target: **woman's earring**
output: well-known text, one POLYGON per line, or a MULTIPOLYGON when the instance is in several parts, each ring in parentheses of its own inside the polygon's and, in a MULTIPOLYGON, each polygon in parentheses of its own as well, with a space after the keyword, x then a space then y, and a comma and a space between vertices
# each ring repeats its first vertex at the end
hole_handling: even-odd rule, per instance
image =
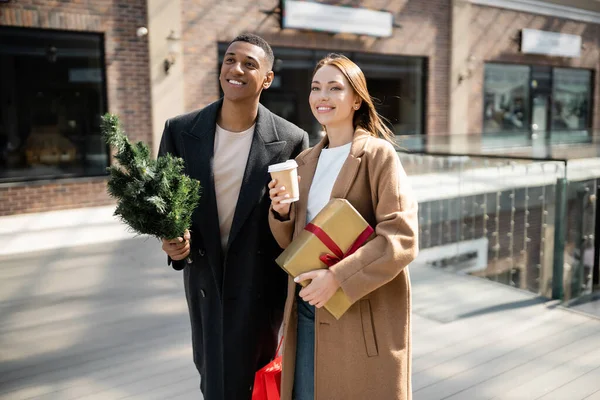
POLYGON ((355 110, 358 110, 360 108, 358 107, 360 106, 356 105, 354 106, 355 110))

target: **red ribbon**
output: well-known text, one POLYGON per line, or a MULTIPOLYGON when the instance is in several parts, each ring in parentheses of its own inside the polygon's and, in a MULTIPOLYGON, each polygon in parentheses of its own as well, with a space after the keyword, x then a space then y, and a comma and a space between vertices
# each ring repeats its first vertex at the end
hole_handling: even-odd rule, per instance
POLYGON ((311 223, 310 223, 305 226, 305 230, 315 235, 325 246, 335 254, 325 254, 320 256, 319 259, 329 267, 331 267, 352 254, 362 246, 374 231, 371 226, 367 226, 364 231, 360 234, 350 248, 345 254, 326 232, 317 226, 311 223))

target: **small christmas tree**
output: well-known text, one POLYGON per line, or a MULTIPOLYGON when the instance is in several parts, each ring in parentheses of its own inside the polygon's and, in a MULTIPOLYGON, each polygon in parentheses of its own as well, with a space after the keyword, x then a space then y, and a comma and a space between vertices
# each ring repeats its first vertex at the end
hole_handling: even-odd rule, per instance
POLYGON ((154 160, 150 156, 150 151, 147 145, 141 142, 132 145, 123 131, 117 116, 108 113, 102 117, 102 129, 106 142, 117 149, 115 157, 121 165, 109 167, 108 193, 117 200, 116 215, 136 233, 150 235, 160 238, 170 239, 182 236, 191 225, 192 214, 200 197, 200 182, 184 175, 184 160, 167 154, 154 160))

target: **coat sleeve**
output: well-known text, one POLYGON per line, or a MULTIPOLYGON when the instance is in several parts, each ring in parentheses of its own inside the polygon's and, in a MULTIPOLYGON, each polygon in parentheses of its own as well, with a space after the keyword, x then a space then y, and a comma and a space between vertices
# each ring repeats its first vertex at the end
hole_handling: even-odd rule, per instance
POLYGON ((371 189, 371 196, 376 220, 375 237, 350 256, 330 268, 344 292, 353 303, 395 278, 418 254, 418 205, 405 172, 393 147, 386 143, 374 150, 368 166, 371 189))
POLYGON ((269 225, 272 233, 279 246, 283 249, 287 248, 292 240, 295 224, 296 208, 296 204, 292 202, 289 215, 288 220, 282 220, 277 213, 273 209, 270 205, 269 214, 269 225))
MULTIPOLYGON (((170 128, 170 122, 171 121, 167 120, 164 128, 158 152, 158 157, 163 156, 166 154, 170 154, 174 156, 180 157, 173 137, 170 128)), ((167 264, 172 266, 176 270, 182 270, 186 264, 184 260, 179 261, 173 260, 167 255, 167 264)))
MULTIPOLYGON (((281 248, 284 249, 291 243, 295 225, 296 207, 296 203, 292 203, 290 209, 290 213, 287 220, 282 220, 271 206, 269 210, 269 225, 275 239, 281 248)), ((307 149, 309 141, 307 133, 303 131, 301 139, 296 146, 292 154, 292 158, 296 158, 301 153, 307 149)))

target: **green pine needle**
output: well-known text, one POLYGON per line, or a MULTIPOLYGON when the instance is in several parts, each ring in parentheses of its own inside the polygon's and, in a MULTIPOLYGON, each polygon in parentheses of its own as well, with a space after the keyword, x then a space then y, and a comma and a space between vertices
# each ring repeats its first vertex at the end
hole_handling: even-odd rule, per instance
POLYGON ((106 113, 102 118, 101 128, 106 142, 117 150, 115 157, 119 162, 119 166, 108 167, 109 177, 107 188, 108 193, 117 200, 116 215, 135 232, 168 239, 182 236, 191 225, 192 216, 200 197, 200 182, 185 175, 183 159, 168 154, 151 160, 149 147, 141 142, 132 145, 120 125, 118 116, 106 113))

